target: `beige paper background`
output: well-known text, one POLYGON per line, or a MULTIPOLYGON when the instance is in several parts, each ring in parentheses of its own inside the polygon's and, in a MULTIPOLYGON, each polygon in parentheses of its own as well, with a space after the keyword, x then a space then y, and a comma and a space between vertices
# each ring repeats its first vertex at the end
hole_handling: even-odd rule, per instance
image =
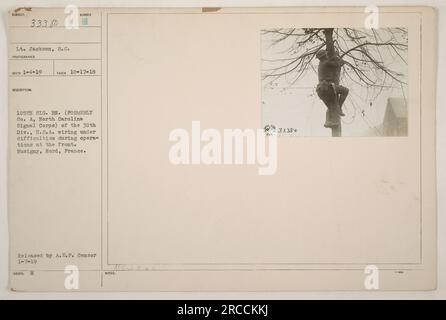
MULTIPOLYGON (((99 226, 106 230, 102 240, 103 258, 101 262, 106 269, 135 270, 135 265, 158 264, 155 269, 176 268, 192 263, 199 270, 209 263, 237 270, 234 265, 255 265, 255 269, 274 264, 286 270, 327 269, 332 271, 317 271, 316 279, 304 273, 231 271, 223 274, 203 271, 169 273, 175 284, 167 284, 161 272, 124 272, 107 281, 110 288, 169 290, 187 289, 224 290, 291 290, 310 288, 362 288, 362 269, 366 263, 391 264, 390 268, 403 269, 404 264, 413 264, 418 271, 408 271, 409 283, 396 279, 392 272, 383 274, 390 289, 431 288, 434 280, 434 225, 432 164, 433 158, 432 127, 434 111, 431 97, 420 97, 419 13, 382 15, 381 24, 409 26, 410 53, 409 138, 279 138, 278 171, 274 177, 257 177, 256 166, 210 167, 196 166, 172 167, 167 158, 169 143, 167 139, 169 131, 178 127, 189 128, 192 120, 201 120, 203 128, 257 128, 260 124, 260 70, 259 33, 261 28, 281 26, 310 27, 318 16, 291 14, 273 14, 265 8, 263 14, 236 14, 228 10, 214 14, 164 14, 132 15, 110 14, 108 18, 107 45, 103 45, 108 59, 104 71, 108 81, 101 86, 107 87, 106 108, 102 115, 105 133, 102 149, 108 156, 102 157, 102 171, 108 179, 102 179, 103 192, 109 196, 103 200, 99 226), (420 193, 420 176, 424 156, 429 164, 423 171, 426 192, 420 193), (350 264, 358 264, 353 272, 338 271, 350 264), (420 154, 420 137, 426 139, 425 150, 420 154), (420 98, 428 106, 420 116, 420 98), (422 196, 427 197, 423 208, 420 201, 422 196), (428 132, 420 136, 420 129, 428 132)), ((10 210, 24 213, 12 225, 48 242, 48 247, 67 247, 20 225, 29 209, 27 202, 10 210)), ((362 13, 326 15, 330 25, 362 25, 362 13)), ((96 181, 102 172, 97 167, 100 156, 94 153, 84 165, 85 174, 96 181)), ((79 243, 97 243, 98 232, 73 231, 73 248, 79 243)), ((17 285, 32 288, 50 288, 48 275, 42 275, 39 282, 17 280, 17 285)), ((54 223, 50 210, 35 201, 32 209, 54 223)), ((31 168, 23 173, 21 168, 10 170, 13 177, 20 171, 26 177, 42 178, 31 168)), ((48 190, 40 186, 38 193, 24 193, 37 200, 48 195, 48 190)), ((76 222, 76 206, 64 206, 64 213, 76 222)), ((84 196, 97 194, 99 188, 93 184, 91 189, 78 189, 84 196)), ((85 284, 90 288, 96 288, 98 281, 94 276, 85 284)), ((12 238, 14 248, 27 248, 29 241, 22 244, 12 238)), ((35 165, 52 172, 52 168, 45 162, 35 165)), ((89 215, 99 210, 94 203, 88 210, 89 215)), ((74 166, 73 160, 64 159, 68 167, 74 166)), ((80 196, 74 203, 88 204, 80 196)), ((433 69, 430 63, 425 71, 432 75, 433 69)), ((12 191, 12 204, 19 192, 12 191)), ((430 37, 422 37, 431 46, 430 37)), ((18 230, 16 239, 24 239, 18 230)), ((61 188, 61 198, 68 192, 61 188)))

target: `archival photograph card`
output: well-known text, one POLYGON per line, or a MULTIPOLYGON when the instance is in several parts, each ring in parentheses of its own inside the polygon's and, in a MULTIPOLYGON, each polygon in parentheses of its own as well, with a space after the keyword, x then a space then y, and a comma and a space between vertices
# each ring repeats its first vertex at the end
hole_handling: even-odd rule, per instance
POLYGON ((9 167, 10 289, 16 291, 269 291, 330 290, 432 290, 436 288, 436 195, 435 146, 436 14, 429 7, 199 8, 179 9, 81 8, 70 6, 63 8, 19 8, 9 13, 9 167))

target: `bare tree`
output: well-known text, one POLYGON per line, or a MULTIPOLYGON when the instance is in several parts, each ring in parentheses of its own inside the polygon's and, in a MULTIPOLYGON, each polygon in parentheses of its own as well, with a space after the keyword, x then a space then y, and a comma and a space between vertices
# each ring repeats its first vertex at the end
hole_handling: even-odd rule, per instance
MULTIPOLYGON (((375 97, 387 88, 400 87, 405 84, 405 75, 392 69, 395 60, 399 60, 404 64, 408 64, 405 58, 408 45, 408 39, 407 30, 403 28, 385 28, 378 31, 374 29, 330 28, 306 28, 300 29, 288 28, 262 30, 262 34, 270 39, 270 46, 279 49, 276 59, 263 59, 262 79, 268 83, 272 83, 285 76, 290 80, 290 86, 303 77, 308 72, 317 72, 317 61, 316 56, 319 50, 325 47, 327 51, 335 50, 345 62, 342 68, 341 78, 348 79, 358 85, 374 91, 375 97)), ((334 135, 340 135, 340 127, 339 133, 334 135)))

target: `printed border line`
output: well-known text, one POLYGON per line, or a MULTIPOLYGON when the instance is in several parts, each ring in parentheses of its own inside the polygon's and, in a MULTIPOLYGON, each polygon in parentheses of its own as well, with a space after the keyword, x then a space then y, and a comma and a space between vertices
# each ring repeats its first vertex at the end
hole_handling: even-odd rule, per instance
MULTIPOLYGON (((185 13, 177 12, 119 12, 106 12, 107 17, 106 30, 107 35, 106 44, 106 95, 107 99, 106 104, 107 116, 106 114, 107 130, 107 138, 106 136, 107 151, 106 168, 107 172, 106 209, 106 222, 107 228, 106 232, 107 238, 106 244, 107 248, 107 266, 127 266, 131 267, 138 266, 158 266, 161 264, 110 264, 109 259, 109 166, 109 117, 108 98, 109 58, 108 54, 109 42, 109 26, 108 19, 109 15, 162 14, 204 14, 201 12, 189 12, 185 13)), ((400 265, 422 265, 423 244, 422 239, 423 234, 422 217, 422 163, 422 115, 422 92, 421 88, 422 84, 422 54, 423 50, 422 27, 422 12, 384 12, 380 14, 418 14, 420 23, 420 62, 419 85, 420 86, 419 105, 420 121, 419 119, 420 133, 420 183, 419 187, 420 191, 420 252, 419 263, 396 263, 400 265)), ((348 14, 349 12, 344 11, 342 12, 249 12, 251 14, 334 14, 338 13, 343 14, 348 14)), ((273 263, 279 265, 366 265, 371 263, 273 263)), ((187 269, 151 269, 147 270, 135 269, 124 269, 127 271, 216 271, 216 269, 200 269, 195 270, 187 269)), ((225 263, 208 264, 204 263, 182 264, 177 264, 167 263, 162 265, 171 266, 202 265, 238 265, 233 263, 225 263)), ((276 269, 261 269, 267 271, 322 271, 330 269, 276 269)), ((247 14, 248 12, 220 12, 215 14, 247 14)), ((249 263, 243 265, 268 265, 272 263, 249 263)), ((238 271, 234 269, 218 269, 218 271, 238 271)), ((395 265, 395 263, 376 263, 379 265, 395 265)), ((239 271, 252 271, 261 270, 260 269, 243 269, 239 271)), ((419 270, 425 270, 423 269, 407 269, 408 271, 419 270)), ((342 271, 346 269, 332 269, 342 271)), ((104 271, 114 271, 113 270, 102 270, 104 271)), ((124 271, 124 270, 114 270, 116 271, 124 271)), ((404 270, 402 269, 394 269, 397 270, 404 270)), ((358 14, 359 12, 352 12, 358 14)))

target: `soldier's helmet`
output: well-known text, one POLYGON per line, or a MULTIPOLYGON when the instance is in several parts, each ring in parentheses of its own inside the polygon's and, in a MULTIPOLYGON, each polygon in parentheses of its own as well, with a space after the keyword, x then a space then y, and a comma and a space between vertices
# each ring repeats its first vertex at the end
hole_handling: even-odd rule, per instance
POLYGON ((318 51, 316 55, 316 56, 319 60, 323 57, 325 56, 325 58, 327 54, 326 50, 322 49, 318 51))

